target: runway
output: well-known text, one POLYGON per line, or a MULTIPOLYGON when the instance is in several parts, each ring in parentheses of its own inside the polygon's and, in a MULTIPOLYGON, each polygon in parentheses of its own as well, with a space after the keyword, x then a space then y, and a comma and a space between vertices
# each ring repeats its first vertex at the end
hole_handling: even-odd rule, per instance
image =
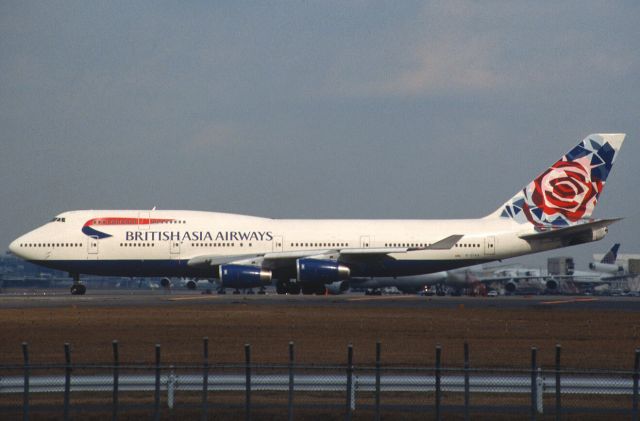
POLYGON ((91 289, 83 296, 72 296, 65 290, 7 290, 0 294, 0 309, 52 308, 67 307, 156 307, 160 306, 173 307, 188 305, 201 306, 233 306, 242 305, 259 307, 280 306, 301 307, 299 306, 364 308, 368 307, 385 308, 402 308, 449 309, 453 308, 536 309, 550 308, 563 309, 634 311, 640 310, 640 297, 631 297, 543 296, 456 297, 429 297, 414 295, 397 295, 367 296, 360 293, 349 293, 341 295, 318 296, 312 295, 278 295, 272 292, 265 295, 204 294, 199 291, 176 290, 168 291, 113 290, 91 289))

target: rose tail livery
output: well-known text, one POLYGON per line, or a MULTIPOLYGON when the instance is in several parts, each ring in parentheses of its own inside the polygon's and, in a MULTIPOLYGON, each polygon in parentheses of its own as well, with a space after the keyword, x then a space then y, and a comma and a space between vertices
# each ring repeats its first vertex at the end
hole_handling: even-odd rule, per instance
POLYGON ((529 222, 537 226, 565 226, 577 224, 591 216, 625 137, 625 134, 591 134, 554 164, 536 178, 502 206, 494 214, 513 219, 521 223, 529 222))
POLYGON ((586 138, 489 216, 473 219, 426 220, 369 219, 275 219, 225 213, 179 210, 86 210, 63 212, 47 223, 16 239, 9 247, 13 253, 33 263, 69 272, 74 280, 72 294, 83 294, 87 289, 80 281, 80 273, 108 276, 155 276, 166 277, 162 284, 170 285, 170 277, 189 277, 193 286, 198 279, 218 282, 221 293, 226 288, 263 288, 274 281, 278 293, 321 293, 328 287, 345 289, 352 278, 397 277, 432 273, 599 240, 607 234, 608 227, 618 219, 593 219, 593 213, 622 145, 625 134, 593 134, 586 138))

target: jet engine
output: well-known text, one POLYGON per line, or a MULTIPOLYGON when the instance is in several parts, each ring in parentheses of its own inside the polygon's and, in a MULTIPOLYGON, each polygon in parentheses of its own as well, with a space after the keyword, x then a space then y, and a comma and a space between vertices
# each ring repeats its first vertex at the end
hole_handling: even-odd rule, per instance
POLYGON ((510 293, 514 293, 516 291, 517 287, 517 282, 511 280, 507 282, 504 287, 506 292, 510 293))
POLYGON ((195 279, 188 279, 185 283, 186 288, 187 288, 190 290, 195 290, 197 287, 197 280, 195 279))
POLYGON ((160 285, 164 288, 171 288, 172 284, 172 283, 170 279, 165 277, 160 280, 160 285))
POLYGON ((589 264, 589 268, 594 271, 613 274, 620 273, 624 272, 624 268, 614 264, 600 263, 593 262, 589 264))
POLYGON ((348 279, 350 275, 350 269, 344 265, 340 265, 338 262, 331 260, 325 260, 306 258, 297 259, 296 270, 297 268, 297 278, 299 282, 306 282, 328 284, 339 281, 348 279))
POLYGON ((545 285, 548 290, 556 290, 558 287, 558 281, 554 279, 551 279, 547 280, 545 285))
POLYGON ((247 288, 262 287, 271 283, 272 275, 271 271, 254 266, 229 264, 219 266, 219 275, 222 287, 225 288, 247 288))

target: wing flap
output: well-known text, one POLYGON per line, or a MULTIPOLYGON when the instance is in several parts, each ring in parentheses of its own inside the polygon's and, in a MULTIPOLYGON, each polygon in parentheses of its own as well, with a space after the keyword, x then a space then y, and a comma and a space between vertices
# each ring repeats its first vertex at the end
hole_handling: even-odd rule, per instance
POLYGON ((188 260, 187 265, 191 267, 206 266, 215 266, 234 262, 247 260, 254 259, 258 259, 262 257, 262 255, 256 254, 249 255, 229 255, 225 256, 217 255, 209 255, 197 256, 188 260))

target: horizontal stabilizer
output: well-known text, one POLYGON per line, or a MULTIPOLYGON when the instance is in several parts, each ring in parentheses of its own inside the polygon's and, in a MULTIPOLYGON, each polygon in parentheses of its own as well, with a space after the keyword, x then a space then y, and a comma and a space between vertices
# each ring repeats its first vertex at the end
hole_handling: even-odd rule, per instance
POLYGON ((594 230, 604 228, 622 219, 623 218, 616 218, 614 219, 603 219, 590 222, 559 228, 550 227, 547 229, 534 233, 520 235, 519 237, 525 240, 548 240, 569 238, 592 232, 594 230))

